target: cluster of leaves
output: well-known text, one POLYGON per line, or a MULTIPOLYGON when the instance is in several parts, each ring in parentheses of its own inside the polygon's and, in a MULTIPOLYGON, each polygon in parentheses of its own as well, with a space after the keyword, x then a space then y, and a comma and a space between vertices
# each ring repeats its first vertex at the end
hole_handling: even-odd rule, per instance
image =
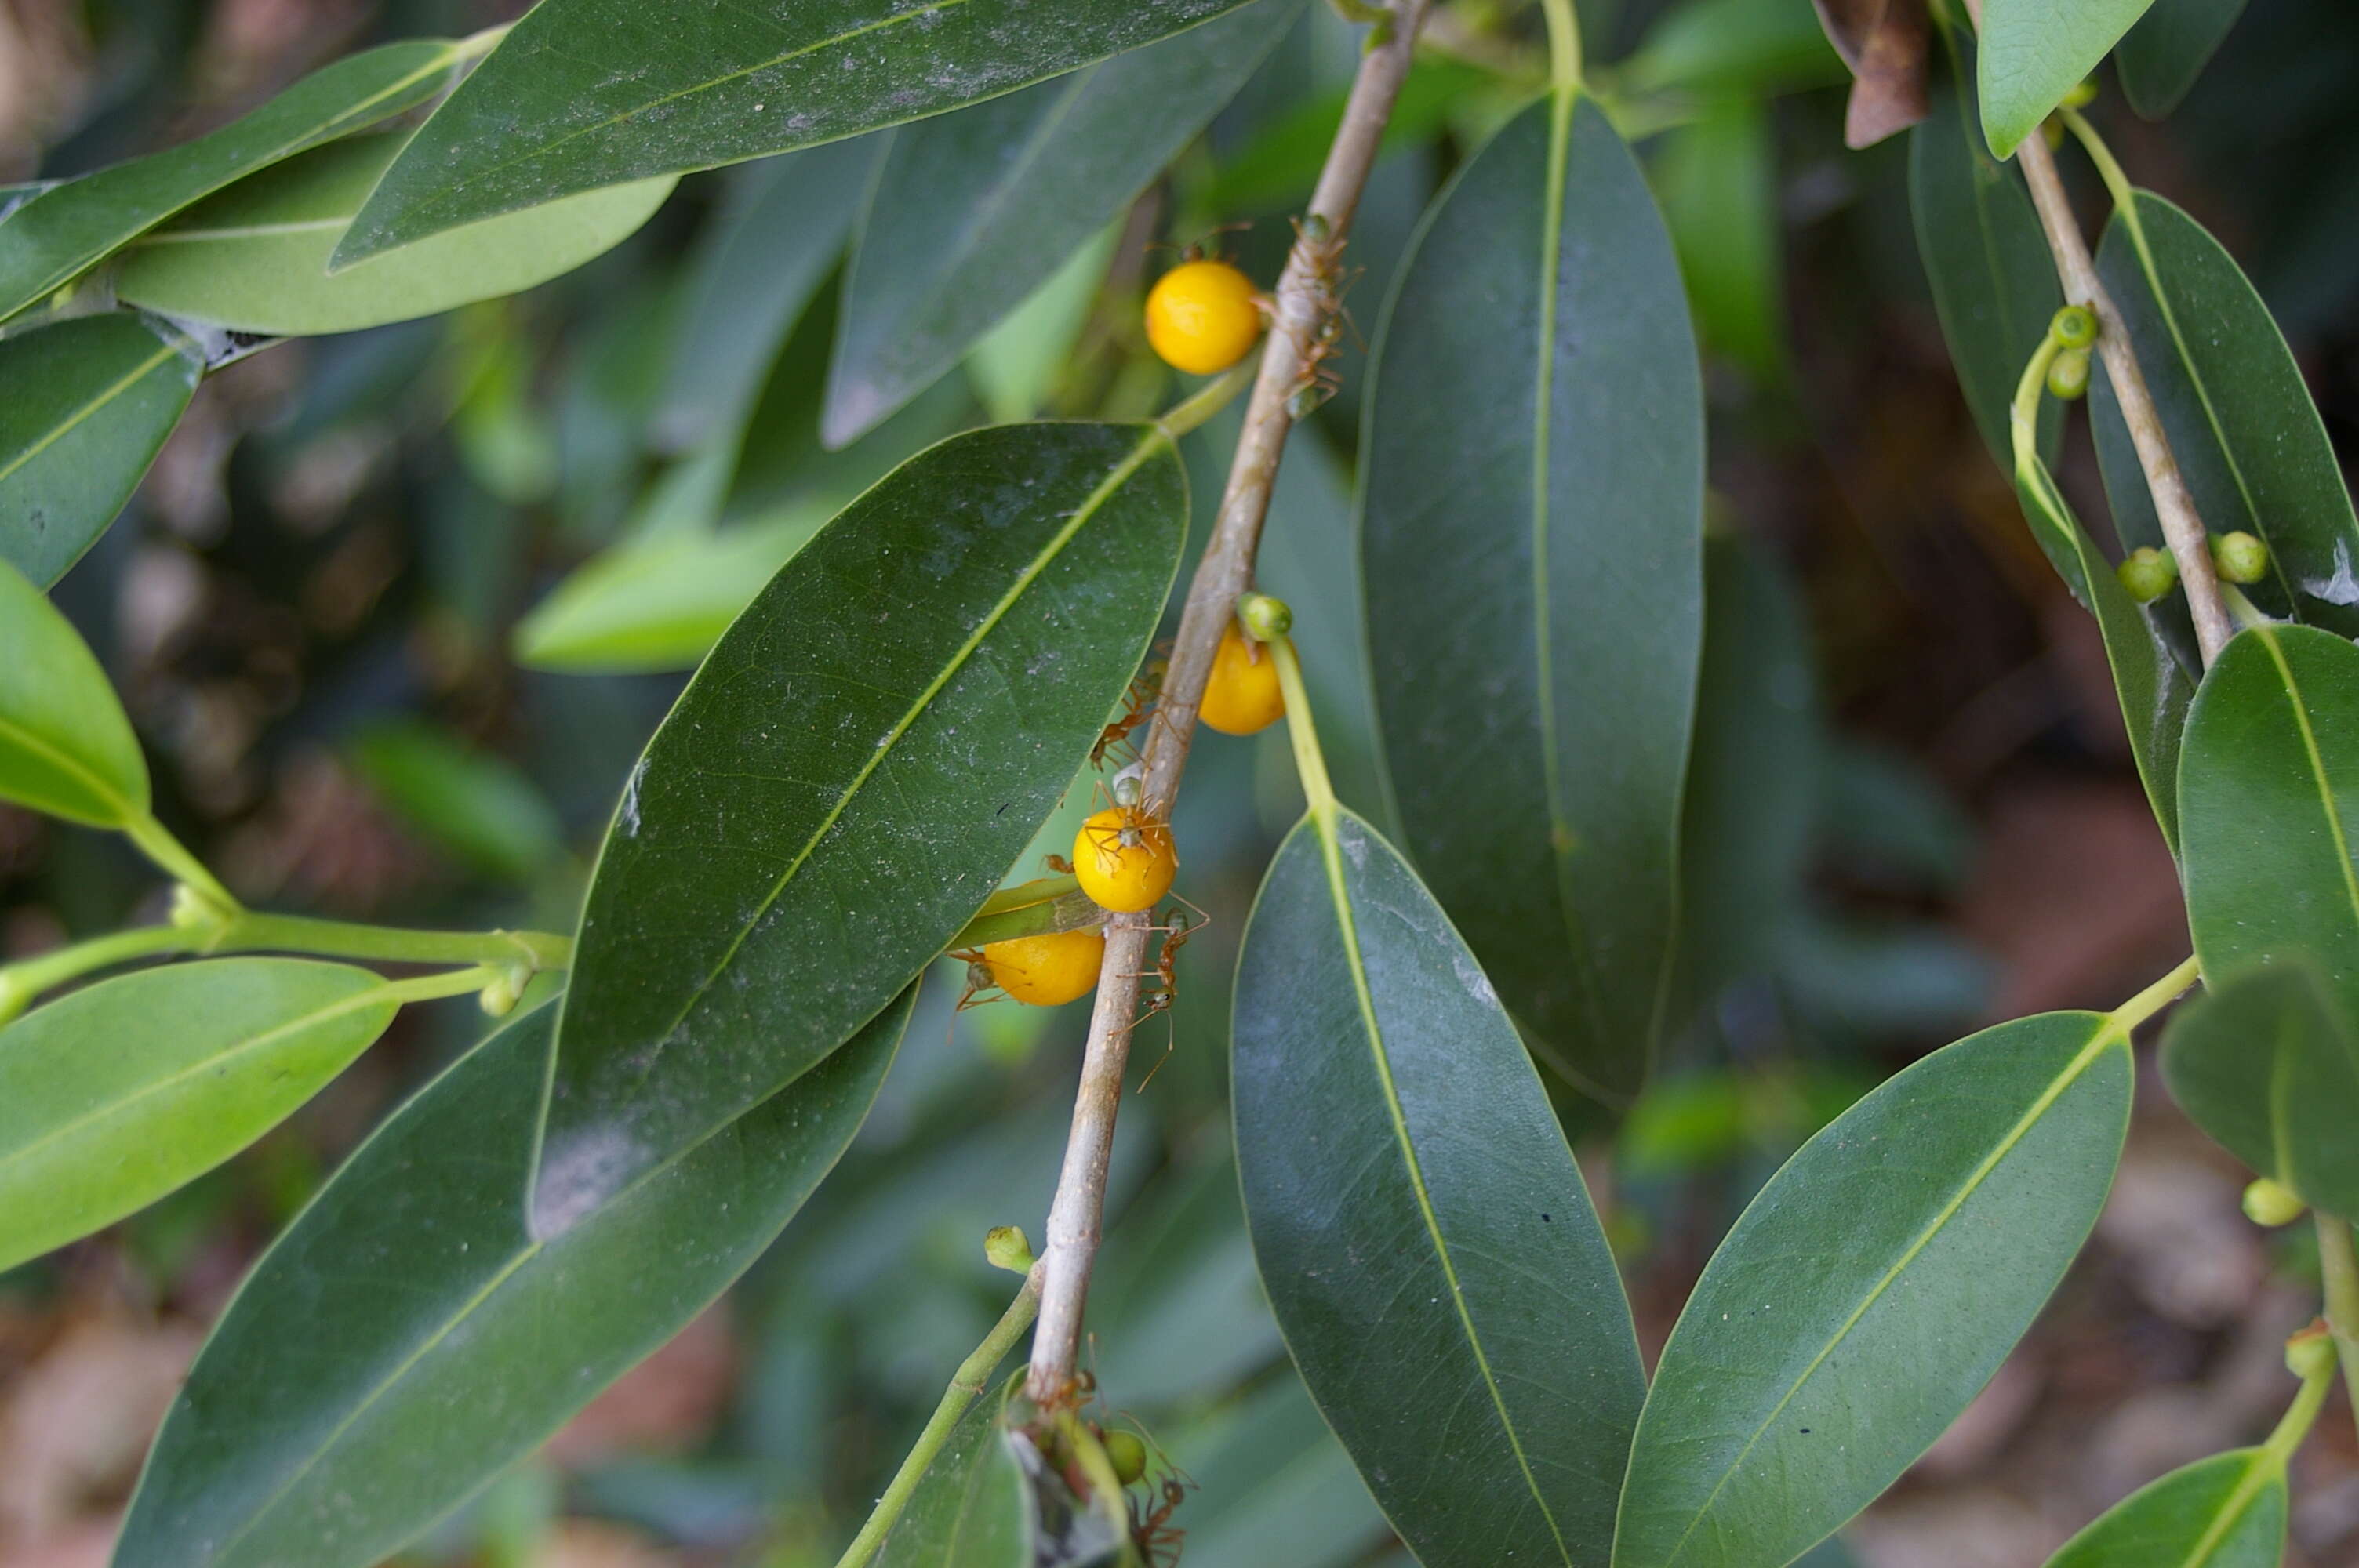
MULTIPOLYGON (((111 523, 205 373, 277 336, 353 330, 517 290, 619 243, 690 170, 756 158, 701 260, 662 417, 676 454, 629 536, 560 587, 519 632, 520 656, 555 668, 697 670, 625 782, 584 901, 566 979, 389 1118, 255 1268, 165 1422, 118 1548, 118 1563, 374 1563, 457 1506, 699 1312, 761 1254, 845 1152, 892 1070, 925 974, 1034 843, 1148 651, 1182 561, 1190 486, 1174 429, 1137 418, 1031 424, 1107 266, 1109 228, 1239 91, 1304 9, 1298 0, 966 0, 957 6, 666 10, 614 0, 548 0, 504 35, 391 46, 337 63, 211 137, 17 199, 0 228, 0 795, 128 837, 192 890, 187 920, 120 953, 340 950, 238 906, 156 826, 137 742, 94 660, 41 595, 111 523), (942 439, 945 376, 962 363, 1006 424, 942 439), (765 381, 784 343, 828 343, 825 380, 765 381)), ((1705 545, 1702 338, 1739 365, 1777 373, 1774 267, 1712 265, 1765 232, 1763 97, 1826 74, 1826 47, 1788 17, 1728 42, 1742 4, 1680 11, 1615 72, 1612 116, 1570 69, 1506 114, 1435 200, 1393 271, 1361 408, 1357 548, 1382 796, 1330 787, 1302 711, 1306 813, 1272 858, 1243 939, 1232 1033, 1235 1154, 1255 1261, 1295 1366, 1393 1528, 1425 1563, 1768 1567, 1798 1560, 1888 1487, 1956 1416, 2030 1325, 2094 1224, 2121 1151, 2134 1078, 2130 1034, 2185 979, 2109 1012, 2043 1013, 1961 1039, 1862 1098, 1778 1170, 1713 1255, 1651 1378, 1557 1101, 1622 1109, 1747 939, 1682 907, 1719 859, 1733 722, 1709 694, 1787 612, 1738 548, 1705 545), (1688 104, 1649 184, 1624 135, 1658 92, 1688 104), (1405 1419, 1404 1369, 1444 1392, 1405 1419)), ((2359 1179, 2337 1134, 2359 1110, 2359 905, 2352 506, 2284 340, 2227 252, 2161 197, 2120 189, 2099 257, 2204 518, 2265 539, 2275 565, 2246 629, 2207 673, 2177 611, 2133 604, 2048 472, 2062 422, 2016 397, 2061 296, 2011 150, 2146 10, 1990 5, 1980 51, 1944 16, 1930 116, 1909 135, 1918 234, 1966 397, 2060 573, 2097 617, 2158 824, 2180 858, 2207 997, 2173 1022, 2164 1069, 2181 1103, 2227 1147, 2338 1221, 2359 1211, 2359 1179)), ((447 952, 353 946, 344 957, 484 960, 420 982, 306 959, 215 957, 99 981, 0 1031, 0 1266, 91 1231, 235 1152, 364 1050, 406 1000, 516 984, 473 938, 447 952)), ((1093 1536, 989 1400, 940 1453, 885 1560, 998 1564, 1135 1558, 1128 1530, 1093 1536)), ((2190 1549, 2275 1560, 2292 1429, 2158 1482, 2065 1550, 2075 1567, 2190 1549)), ((2121 56, 2141 110, 2183 92, 2235 10, 2163 2, 2121 56)), ((2160 538, 2118 398, 2100 381, 2093 423, 2123 542, 2160 538)), ((1152 406, 1118 384, 1094 389, 1101 415, 1152 406)))

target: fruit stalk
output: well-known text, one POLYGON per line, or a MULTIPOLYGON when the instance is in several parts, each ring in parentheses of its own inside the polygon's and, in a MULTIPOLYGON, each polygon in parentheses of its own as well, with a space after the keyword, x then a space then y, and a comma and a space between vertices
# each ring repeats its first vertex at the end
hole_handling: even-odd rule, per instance
MULTIPOLYGON (((1293 423, 1287 404, 1309 374, 1330 300, 1327 285, 1410 61, 1428 0, 1396 0, 1363 59, 1302 226, 1277 287, 1271 323, 1213 531, 1190 588, 1144 757, 1142 810, 1148 817, 1168 821, 1218 644, 1240 596, 1252 586, 1253 565, 1285 441, 1293 423)), ((1102 1230, 1106 1178, 1141 975, 1147 969, 1151 912, 1112 915, 1068 1144, 1046 1230, 1039 1313, 1027 1381, 1029 1397, 1046 1406, 1063 1401, 1072 1386, 1088 1286, 1102 1230)))

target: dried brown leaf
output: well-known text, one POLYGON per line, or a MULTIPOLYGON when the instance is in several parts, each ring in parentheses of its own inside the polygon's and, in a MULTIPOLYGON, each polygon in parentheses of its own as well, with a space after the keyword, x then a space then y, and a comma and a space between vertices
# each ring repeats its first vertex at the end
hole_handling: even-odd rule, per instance
POLYGON ((1856 150, 1924 120, 1928 113, 1927 77, 1929 24, 1925 0, 1813 0, 1824 31, 1855 78, 1844 121, 1846 144, 1856 150))

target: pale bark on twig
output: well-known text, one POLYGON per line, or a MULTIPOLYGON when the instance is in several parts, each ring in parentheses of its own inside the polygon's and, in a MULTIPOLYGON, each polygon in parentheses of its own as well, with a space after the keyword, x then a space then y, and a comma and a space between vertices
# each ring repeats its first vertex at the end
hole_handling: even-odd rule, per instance
MULTIPOLYGON (((1408 69, 1427 0, 1395 0, 1389 37, 1364 54, 1308 211, 1328 227, 1325 243, 1299 236, 1276 288, 1270 327, 1213 532, 1190 585, 1144 755, 1143 809, 1167 819, 1186 762, 1214 653, 1236 600, 1252 584, 1254 558, 1291 419, 1288 401, 1306 379, 1329 300, 1327 283, 1408 69)), ((1102 1232, 1106 1177, 1142 972, 1147 969, 1151 914, 1112 914, 1069 1140, 1046 1229, 1041 1303, 1027 1383, 1030 1397, 1046 1404, 1071 1393, 1090 1277, 1102 1232)))

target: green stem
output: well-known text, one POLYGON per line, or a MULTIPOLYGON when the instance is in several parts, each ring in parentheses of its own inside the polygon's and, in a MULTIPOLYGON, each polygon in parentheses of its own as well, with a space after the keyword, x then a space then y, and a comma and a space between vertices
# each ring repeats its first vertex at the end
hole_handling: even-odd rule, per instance
POLYGON ((2109 1016, 2114 1026, 2125 1037, 2188 989, 2200 977, 2200 960, 2192 956, 2113 1011, 2109 1016))
POLYGON ((406 980, 384 982, 382 995, 401 1004, 439 1000, 478 992, 505 977, 506 966, 499 964, 483 964, 461 969, 450 970, 406 980))
POLYGON ((1338 805, 1321 753, 1296 652, 1289 637, 1282 636, 1265 645, 1276 659, 1291 743, 1301 784, 1311 814, 1325 823, 1332 821, 1338 805))
POLYGON ((144 814, 125 825, 123 830, 131 842, 161 870, 225 912, 237 911, 241 906, 236 899, 193 854, 177 840, 151 814, 144 814))
POLYGON ((2049 370, 2060 347, 2052 331, 2044 336, 2027 362, 2019 382, 2010 410, 2011 442, 2017 477, 2027 473, 2038 453, 2038 416, 2049 370))
POLYGON ((2354 1254, 2352 1228, 2347 1221, 2317 1212, 2315 1218, 2324 1290, 2325 1319, 2335 1346, 2352 1401, 2354 1427, 2359 1427, 2359 1254, 2354 1254))
POLYGON ((1167 411, 1153 423, 1172 443, 1201 426, 1251 384, 1258 369, 1259 356, 1250 356, 1167 411))
POLYGON ((40 993, 92 972, 139 957, 187 950, 192 943, 189 934, 166 925, 134 928, 80 942, 0 968, 0 1024, 7 1022, 40 993))
POLYGON ((1552 87, 1560 93, 1568 95, 1580 91, 1582 67, 1581 35, 1572 0, 1541 0, 1549 42, 1552 87))
POLYGON ((2091 123, 2077 109, 2062 108, 2059 111, 2066 125, 2079 140, 2107 189, 2115 210, 2133 228, 2138 225, 2134 187, 2091 123))
POLYGON ((2307 1436, 2323 1403, 2333 1379, 2332 1368, 2325 1367, 2305 1379, 2292 1402, 2261 1447, 2281 1464, 2289 1459, 2307 1436))
POLYGON ((568 968, 571 955, 571 940, 549 933, 498 931, 485 933, 415 930, 238 910, 202 947, 205 952, 285 951, 394 963, 486 963, 508 966, 521 964, 535 971, 568 968))
POLYGON ((2221 596, 2238 631, 2256 626, 2275 624, 2275 619, 2256 606, 2237 585, 2223 580, 2221 584, 2221 596))
POLYGON ((984 1340, 958 1368, 928 1422, 862 1529, 837 1562, 836 1568, 860 1568, 873 1558, 901 1515, 922 1477, 973 1400, 984 1392, 994 1371, 1031 1325, 1038 1312, 1041 1271, 1037 1263, 1013 1302, 984 1340))

